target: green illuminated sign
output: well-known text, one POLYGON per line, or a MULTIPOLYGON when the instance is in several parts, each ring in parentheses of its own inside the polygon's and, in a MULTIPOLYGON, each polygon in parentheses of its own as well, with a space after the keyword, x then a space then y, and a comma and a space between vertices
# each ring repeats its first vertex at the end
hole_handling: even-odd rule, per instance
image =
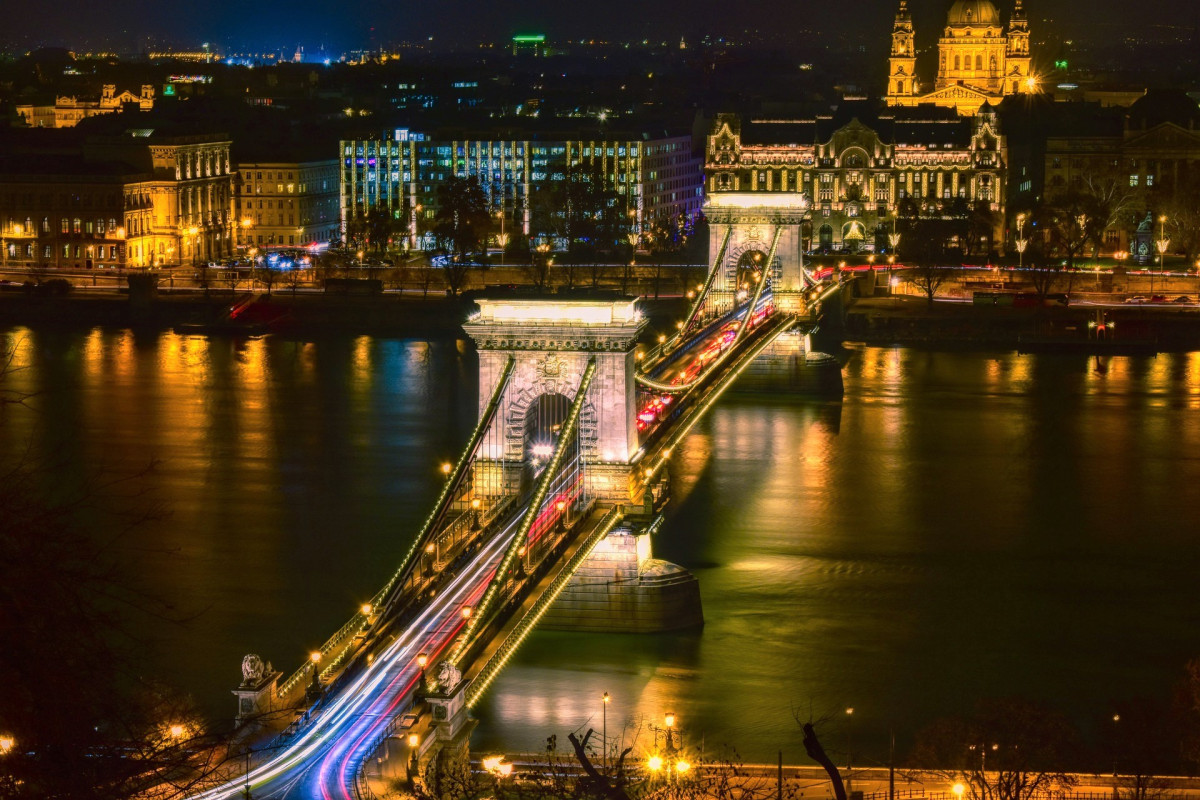
POLYGON ((165 84, 163 88, 163 96, 173 96, 176 94, 175 90, 175 86, 172 84, 165 84))
POLYGON ((513 37, 513 42, 518 43, 543 43, 545 39, 545 34, 526 34, 524 35, 517 35, 513 37))
POLYGON ((1064 71, 1069 68, 1069 64, 1068 60, 1064 59, 1060 59, 1055 61, 1055 67, 1057 70, 1064 71))

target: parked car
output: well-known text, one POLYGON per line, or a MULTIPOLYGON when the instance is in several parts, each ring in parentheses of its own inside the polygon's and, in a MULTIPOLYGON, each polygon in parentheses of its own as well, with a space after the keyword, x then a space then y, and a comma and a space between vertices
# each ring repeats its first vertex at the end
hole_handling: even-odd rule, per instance
POLYGON ((1164 303, 1168 301, 1165 295, 1153 295, 1150 299, 1150 303, 1164 303))
POLYGON ((1177 296, 1172 302, 1176 304, 1189 304, 1193 301, 1187 296, 1177 296))
POLYGON ((1140 295, 1136 295, 1125 298, 1124 302, 1128 304, 1139 304, 1147 302, 1146 297, 1140 295))

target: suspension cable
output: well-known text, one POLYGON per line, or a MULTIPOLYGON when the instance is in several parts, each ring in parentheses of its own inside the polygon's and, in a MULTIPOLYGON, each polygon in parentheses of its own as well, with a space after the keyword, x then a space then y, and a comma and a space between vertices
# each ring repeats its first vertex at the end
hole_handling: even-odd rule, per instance
POLYGON ((539 514, 549 488, 556 476, 569 443, 573 441, 575 429, 582 411, 584 401, 597 367, 596 357, 592 356, 589 360, 582 377, 573 403, 561 429, 554 453, 539 479, 529 505, 516 532, 510 542, 499 565, 494 573, 480 602, 471 615, 466 628, 447 661, 458 667, 472 635, 483 622, 494 603, 505 577, 539 514))
POLYGON ((755 292, 739 325, 734 339, 718 356, 709 367, 694 378, 683 383, 670 384, 650 378, 644 375, 635 374, 635 381, 639 384, 658 391, 672 393, 679 393, 687 391, 696 386, 725 361, 734 351, 737 345, 749 330, 750 323, 767 283, 783 228, 777 225, 774 233, 769 255, 756 285, 755 292))
POLYGON ((403 579, 413 563, 414 556, 423 549, 426 539, 433 533, 444 518, 460 487, 462 481, 473 461, 476 450, 482 438, 493 428, 492 421, 499 407, 506 388, 515 368, 515 358, 511 354, 505 363, 491 396, 468 442, 448 478, 431 513, 427 518, 420 532, 392 578, 380 593, 377 599, 386 599, 385 606, 391 606, 399 592, 389 596, 395 586, 404 587, 403 579))

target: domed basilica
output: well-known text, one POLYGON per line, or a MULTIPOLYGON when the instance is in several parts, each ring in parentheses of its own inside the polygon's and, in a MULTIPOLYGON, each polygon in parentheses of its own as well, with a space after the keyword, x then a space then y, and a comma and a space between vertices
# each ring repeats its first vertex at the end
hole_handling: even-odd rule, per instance
POLYGON ((974 115, 984 103, 996 103, 1005 96, 1037 91, 1037 81, 1031 72, 1030 39, 1028 23, 1021 0, 1017 0, 1006 32, 996 5, 990 0, 956 0, 950 8, 945 29, 938 45, 938 69, 936 82, 931 86, 922 84, 917 75, 914 25, 906 0, 901 0, 892 35, 889 82, 886 97, 889 106, 908 106, 929 103, 956 108, 960 114, 974 115))

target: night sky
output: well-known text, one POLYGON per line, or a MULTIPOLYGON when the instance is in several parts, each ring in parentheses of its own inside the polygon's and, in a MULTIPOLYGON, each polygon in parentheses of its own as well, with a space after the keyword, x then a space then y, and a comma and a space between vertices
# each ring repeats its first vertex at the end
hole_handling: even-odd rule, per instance
MULTIPOLYGON (((151 36, 158 42, 188 47, 206 41, 239 49, 325 45, 334 51, 432 37, 445 44, 503 39, 519 30, 545 31, 551 38, 605 38, 618 40, 731 35, 749 27, 777 30, 783 26, 864 37, 885 36, 898 0, 853 0, 837 2, 806 0, 744 0, 733 5, 725 0, 613 0, 602 2, 563 2, 559 0, 327 0, 215 0, 182 6, 160 0, 127 0, 117 3, 88 0, 55 0, 52 14, 42 2, 13 3, 6 9, 7 29, 0 36, 20 49, 49 44, 77 48, 106 44, 116 49, 139 50, 151 36)), ((1026 7, 1035 24, 1043 17, 1052 20, 1067 35, 1078 35, 1078 25, 1118 25, 1112 35, 1161 23, 1190 26, 1200 21, 1199 3, 1188 0, 1086 0, 1028 0, 1026 7)), ((919 26, 928 32, 939 27, 951 0, 910 0, 919 26)), ((1006 16, 1013 0, 1002 0, 1001 9, 1006 16)))

